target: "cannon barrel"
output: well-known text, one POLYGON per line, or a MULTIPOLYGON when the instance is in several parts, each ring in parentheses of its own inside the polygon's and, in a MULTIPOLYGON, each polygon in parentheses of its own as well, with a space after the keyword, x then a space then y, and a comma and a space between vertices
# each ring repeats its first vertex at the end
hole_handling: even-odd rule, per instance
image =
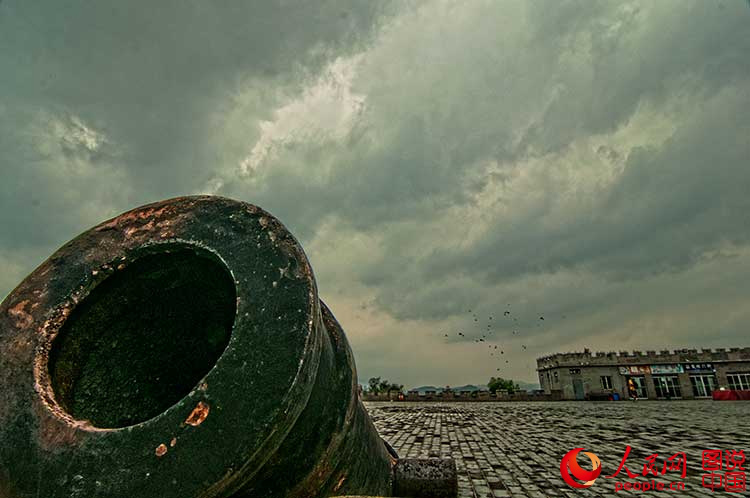
POLYGON ((299 243, 277 219, 256 206, 220 197, 196 196, 172 199, 137 208, 90 229, 63 246, 13 290, 0 305, 0 495, 4 498, 43 497, 179 497, 316 497, 345 495, 456 496, 457 486, 454 462, 402 460, 380 439, 358 396, 356 371, 346 336, 330 310, 319 299, 312 269, 299 243))

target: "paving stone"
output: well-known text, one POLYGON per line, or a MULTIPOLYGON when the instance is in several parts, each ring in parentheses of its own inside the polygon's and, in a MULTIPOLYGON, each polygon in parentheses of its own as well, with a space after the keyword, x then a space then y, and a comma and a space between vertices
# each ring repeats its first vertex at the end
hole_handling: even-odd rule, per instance
MULTIPOLYGON (((459 494, 461 498, 478 497, 569 497, 636 496, 640 497, 679 496, 740 496, 717 489, 715 493, 701 486, 701 459, 703 449, 744 450, 750 463, 750 402, 679 401, 657 402, 636 402, 422 403, 400 402, 374 402, 365 404, 382 437, 392 445, 401 456, 423 458, 439 456, 455 458, 459 474, 459 494), (574 448, 582 448, 597 455, 602 461, 603 473, 592 487, 582 490, 569 488, 560 477, 560 462, 563 455, 574 448), (657 454, 657 469, 662 470, 665 460, 680 451, 687 455, 687 477, 683 480, 679 472, 641 476, 647 456, 657 454), (652 479, 666 484, 684 481, 685 491, 615 491, 615 482, 646 482, 652 479), (627 478, 624 470, 615 478, 605 478, 616 472, 628 445, 632 448, 625 465, 637 478, 627 478)), ((585 468, 589 461, 582 455, 578 462, 585 468)))

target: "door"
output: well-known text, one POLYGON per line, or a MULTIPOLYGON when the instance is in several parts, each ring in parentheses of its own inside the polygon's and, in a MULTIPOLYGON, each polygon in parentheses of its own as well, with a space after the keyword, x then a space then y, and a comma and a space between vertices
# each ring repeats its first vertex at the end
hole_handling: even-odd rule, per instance
POLYGON ((681 398, 681 389, 678 377, 671 375, 660 375, 653 377, 657 398, 664 398, 668 399, 677 398, 681 398))
POLYGON ((578 379, 574 379, 576 380, 573 380, 573 384, 575 399, 578 400, 583 400, 584 398, 584 392, 582 380, 578 379))
POLYGON ((643 399, 647 399, 648 397, 645 379, 645 377, 635 377, 634 379, 638 393, 638 396, 643 399))
POLYGON ((642 376, 634 376, 628 378, 628 381, 632 380, 635 388, 637 397, 640 399, 646 399, 648 398, 646 386, 645 382, 645 378, 642 376))
POLYGON ((710 397, 715 388, 716 382, 714 375, 691 375, 690 378, 693 390, 694 397, 710 397))

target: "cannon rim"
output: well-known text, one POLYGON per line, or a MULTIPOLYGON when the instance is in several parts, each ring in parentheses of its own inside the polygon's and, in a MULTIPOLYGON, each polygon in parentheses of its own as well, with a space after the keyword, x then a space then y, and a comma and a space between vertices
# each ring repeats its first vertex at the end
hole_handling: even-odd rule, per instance
POLYGON ((160 487, 168 497, 177 485, 185 496, 196 495, 209 484, 220 483, 209 496, 217 496, 251 478, 284 439, 305 406, 316 376, 322 341, 321 311, 312 269, 299 243, 275 217, 251 204, 213 196, 192 196, 170 199, 133 209, 91 228, 62 247, 34 271, 0 304, 0 370, 12 375, 0 376, 0 444, 0 461, 9 463, 0 479, 0 494, 11 496, 31 481, 21 476, 21 468, 12 460, 42 459, 47 481, 55 482, 62 496, 85 496, 98 486, 116 490, 118 484, 134 495, 157 494, 160 487), (73 309, 104 279, 143 255, 170 249, 176 246, 210 252, 222 261, 236 282, 237 308, 229 344, 211 369, 188 394, 158 415, 136 424, 117 428, 99 428, 73 417, 57 403, 49 378, 48 359, 56 335, 73 309), (272 310, 286 326, 274 328, 258 316, 260 302, 273 302, 282 290, 299 303, 296 316, 288 310, 272 310), (221 462, 194 461, 203 449, 222 444, 221 462), (247 358, 247 351, 270 351, 275 355, 272 369, 258 357, 247 358), (263 268, 266 258, 257 256, 261 252, 275 261, 295 262, 285 267, 263 268), (273 388, 263 388, 262 398, 248 387, 267 383, 273 388), (250 233, 258 247, 247 244, 250 233))

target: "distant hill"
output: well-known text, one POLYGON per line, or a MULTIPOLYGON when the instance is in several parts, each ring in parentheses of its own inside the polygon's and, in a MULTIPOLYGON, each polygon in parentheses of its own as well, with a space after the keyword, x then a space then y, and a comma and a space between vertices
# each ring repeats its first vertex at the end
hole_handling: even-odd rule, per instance
POLYGON ((519 381, 517 383, 522 390, 526 391, 530 391, 539 390, 541 386, 537 383, 531 383, 519 381))
MULTIPOLYGON (((464 385, 462 386, 451 386, 451 390, 455 392, 463 392, 470 391, 468 392, 479 391, 487 391, 488 389, 486 385, 464 385)), ((433 391, 438 393, 442 392, 445 388, 444 387, 428 386, 421 386, 408 390, 411 391, 416 391, 422 393, 433 391)))
POLYGON ((411 391, 416 391, 422 393, 429 391, 441 392, 445 389, 443 387, 429 386, 422 386, 411 389, 408 390, 411 391))
MULTIPOLYGON (((468 384, 470 385, 456 386, 451 386, 451 390, 455 392, 459 392, 487 391, 488 389, 487 385, 482 384, 474 385, 468 384)), ((445 387, 429 386, 419 386, 408 390, 411 391, 415 391, 420 393, 424 393, 428 391, 432 391, 439 393, 443 391, 445 387)), ((530 391, 537 390, 541 387, 537 384, 519 381, 517 383, 522 391, 530 391)))
POLYGON ((487 385, 464 385, 462 386, 451 386, 451 389, 455 392, 462 392, 489 391, 487 385))

